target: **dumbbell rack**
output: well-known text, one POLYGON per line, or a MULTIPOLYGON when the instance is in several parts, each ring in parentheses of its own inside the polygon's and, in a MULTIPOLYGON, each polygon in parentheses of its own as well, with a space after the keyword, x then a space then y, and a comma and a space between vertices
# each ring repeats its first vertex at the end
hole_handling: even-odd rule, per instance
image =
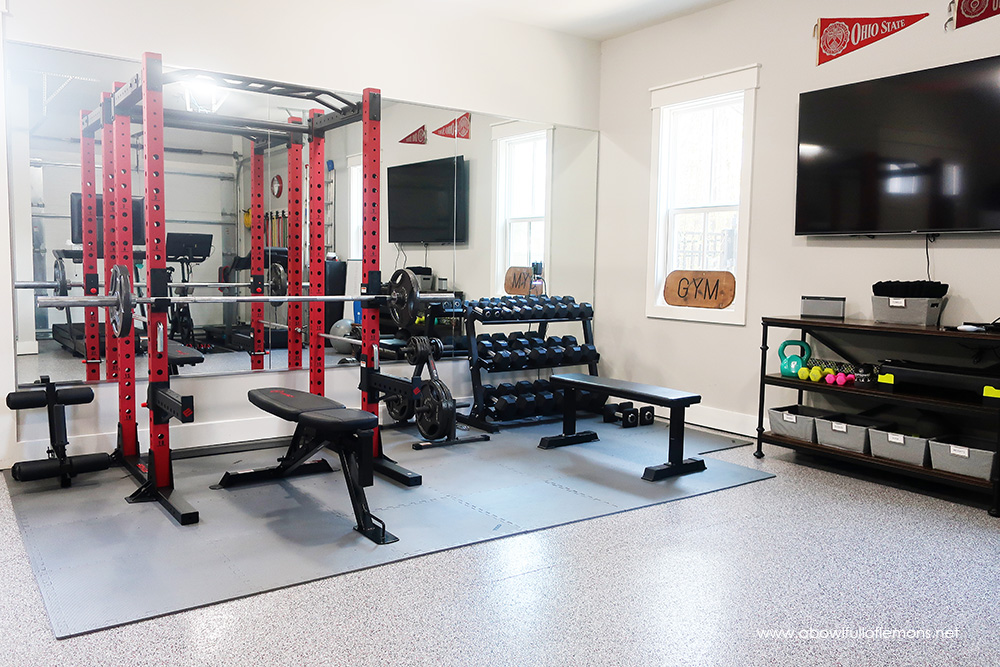
POLYGON ((553 422, 562 419, 561 414, 550 416, 531 416, 503 421, 495 420, 490 417, 485 399, 483 385, 483 373, 513 373, 542 369, 586 365, 591 376, 598 376, 597 359, 586 362, 532 365, 521 368, 493 371, 481 363, 478 351, 476 325, 539 325, 536 335, 543 338, 547 338, 547 328, 550 323, 569 322, 581 322, 584 345, 594 345, 592 317, 527 319, 480 320, 474 315, 472 305, 466 311, 465 328, 469 344, 469 360, 473 392, 473 403, 468 415, 459 413, 455 416, 459 422, 490 433, 496 433, 500 430, 499 423, 510 426, 553 422))

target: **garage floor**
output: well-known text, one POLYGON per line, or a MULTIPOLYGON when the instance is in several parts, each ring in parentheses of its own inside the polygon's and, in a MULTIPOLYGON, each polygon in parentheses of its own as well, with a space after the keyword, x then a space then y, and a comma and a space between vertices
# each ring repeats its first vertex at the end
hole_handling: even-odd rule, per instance
POLYGON ((450 550, 64 640, 55 640, 6 494, 0 492, 0 575, 5 583, 0 614, 0 654, 8 665, 71 665, 593 665, 995 665, 1000 654, 1000 608, 995 601, 1000 582, 1000 522, 964 498, 940 498, 891 485, 899 479, 853 477, 781 448, 765 446, 766 457, 758 462, 749 446, 713 453, 706 457, 776 474, 773 480, 450 550))
MULTIPOLYGON (((121 468, 78 477, 71 489, 59 490, 55 480, 9 485, 16 514, 56 636, 63 637, 326 577, 454 547, 678 499, 764 479, 770 475, 726 462, 713 462, 707 471, 653 483, 639 479, 645 468, 666 461, 667 429, 663 424, 632 430, 599 423, 601 441, 546 451, 535 447, 540 437, 559 431, 559 423, 505 430, 490 441, 417 452, 408 446, 415 435, 400 430, 385 433, 387 453, 425 478, 421 487, 408 488, 380 479, 367 492, 372 510, 400 540, 380 547, 352 530, 355 523, 341 472, 222 490, 209 489, 225 471, 273 465, 282 448, 182 459, 175 462, 176 491, 201 513, 198 525, 182 527, 168 519, 158 504, 128 505, 122 500, 135 486, 121 468)), ((732 439, 692 431, 688 450, 697 452, 734 445, 732 439)))

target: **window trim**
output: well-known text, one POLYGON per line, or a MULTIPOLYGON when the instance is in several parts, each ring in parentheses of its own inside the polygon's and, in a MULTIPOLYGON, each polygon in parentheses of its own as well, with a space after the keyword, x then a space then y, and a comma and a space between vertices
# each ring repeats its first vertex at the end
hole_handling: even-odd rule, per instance
POLYGON ((646 317, 745 326, 746 314, 753 150, 755 126, 756 91, 759 81, 759 63, 650 89, 651 117, 650 205, 648 239, 646 317), (712 309, 667 305, 663 299, 668 234, 662 233, 659 217, 661 118, 661 108, 740 91, 744 94, 743 141, 740 186, 738 239, 737 244, 736 294, 733 302, 727 309, 712 309))

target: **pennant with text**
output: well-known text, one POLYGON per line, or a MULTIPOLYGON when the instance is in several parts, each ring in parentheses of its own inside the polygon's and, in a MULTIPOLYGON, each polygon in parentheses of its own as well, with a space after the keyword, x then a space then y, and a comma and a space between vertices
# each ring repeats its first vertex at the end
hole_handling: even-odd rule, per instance
POLYGON ((427 144, 427 137, 426 126, 424 125, 415 130, 405 137, 398 143, 409 144, 427 144))
POLYGON ((444 137, 467 139, 471 139, 471 113, 466 113, 434 131, 434 134, 444 137))
POLYGON ((995 16, 1000 15, 1000 0, 957 0, 955 11, 955 27, 960 28, 995 16))
POLYGON ((927 17, 929 13, 901 16, 861 18, 820 18, 817 26, 818 44, 818 66, 846 54, 869 45, 902 30, 927 17))

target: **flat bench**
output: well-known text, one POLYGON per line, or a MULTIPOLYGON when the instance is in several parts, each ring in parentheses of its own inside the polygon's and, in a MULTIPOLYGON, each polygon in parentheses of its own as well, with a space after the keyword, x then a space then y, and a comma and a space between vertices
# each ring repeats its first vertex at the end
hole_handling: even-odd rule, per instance
POLYGON ((563 415, 563 431, 561 435, 541 438, 538 448, 547 449, 599 440, 595 431, 576 431, 577 396, 578 391, 586 391, 633 400, 670 408, 668 462, 646 468, 642 476, 644 480, 655 481, 683 474, 705 470, 704 460, 695 457, 684 459, 683 452, 685 420, 684 413, 686 408, 701 401, 700 395, 656 386, 577 373, 552 375, 550 379, 553 388, 564 388, 563 415))
POLYGON ((369 412, 347 408, 337 401, 295 389, 276 387, 249 390, 248 396, 249 401, 266 412, 297 424, 292 440, 285 455, 279 458, 277 466, 226 473, 214 488, 226 488, 245 484, 282 479, 295 475, 334 471, 325 459, 307 460, 326 446, 338 453, 357 523, 355 529, 379 545, 398 541, 397 537, 386 531, 384 523, 370 512, 363 488, 373 484, 373 429, 378 425, 378 417, 369 412))

